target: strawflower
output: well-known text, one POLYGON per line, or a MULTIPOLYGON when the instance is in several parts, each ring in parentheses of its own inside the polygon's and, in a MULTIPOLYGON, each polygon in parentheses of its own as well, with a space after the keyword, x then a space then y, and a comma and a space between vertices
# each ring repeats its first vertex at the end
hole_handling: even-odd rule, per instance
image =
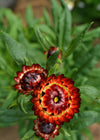
POLYGON ((39 136, 40 136, 46 140, 50 140, 48 139, 51 138, 52 136, 52 138, 56 136, 56 135, 60 135, 59 134, 60 125, 53 124, 49 122, 50 123, 46 123, 43 119, 42 122, 39 118, 39 117, 35 120, 34 121, 34 125, 35 123, 33 130, 34 130, 36 135, 39 136))
POLYGON ((74 114, 79 112, 80 102, 81 99, 80 98, 79 89, 75 87, 74 88, 74 83, 72 80, 72 79, 64 77, 64 75, 60 75, 56 77, 55 75, 50 75, 46 80, 42 81, 39 87, 40 88, 35 89, 34 93, 34 97, 31 100, 31 101, 34 105, 33 107, 34 113, 35 115, 39 115, 41 119, 45 119, 46 122, 49 122, 54 123, 58 125, 63 124, 63 122, 69 122, 69 120, 73 118, 74 114))
POLYGON ((19 84, 14 85, 15 88, 19 90, 19 93, 28 94, 29 94, 34 91, 34 88, 38 87, 40 84, 41 80, 45 79, 47 76, 47 70, 44 70, 44 68, 40 68, 42 67, 38 64, 34 64, 31 66, 27 66, 23 65, 22 70, 24 71, 20 72, 18 70, 17 75, 18 76, 13 79, 19 84))

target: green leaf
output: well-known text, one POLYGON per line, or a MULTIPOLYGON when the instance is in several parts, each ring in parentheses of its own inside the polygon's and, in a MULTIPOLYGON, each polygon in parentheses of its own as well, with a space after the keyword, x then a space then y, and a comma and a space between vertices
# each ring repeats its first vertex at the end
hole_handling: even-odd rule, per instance
POLYGON ((0 68, 6 72, 11 75, 12 73, 13 75, 13 70, 12 69, 7 63, 4 58, 0 56, 0 68))
POLYGON ((71 136, 69 132, 67 132, 69 131, 65 129, 67 128, 61 128, 60 131, 63 135, 70 136, 71 136))
POLYGON ((68 44, 70 40, 71 34, 71 14, 67 6, 63 0, 59 0, 61 1, 61 3, 63 10, 62 14, 60 15, 59 24, 59 46, 63 47, 61 48, 67 47, 68 44))
POLYGON ((62 133, 58 133, 60 134, 53 139, 57 140, 65 140, 63 134, 62 133))
POLYGON ((9 108, 8 107, 13 100, 15 97, 16 99, 17 94, 18 93, 12 90, 10 90, 10 92, 7 97, 2 106, 2 108, 7 109, 5 108, 9 108))
POLYGON ((23 26, 22 27, 22 22, 20 18, 15 15, 10 9, 3 9, 3 13, 6 19, 7 19, 8 29, 9 35, 13 37, 15 40, 17 38, 18 34, 18 29, 22 28, 23 26))
MULTIPOLYGON (((24 136, 27 131, 27 125, 25 120, 24 120, 18 123, 18 133, 21 139, 23 136, 24 136)), ((28 128, 28 130, 29 130, 29 129, 28 128)))
POLYGON ((84 41, 91 41, 97 38, 100 38, 100 27, 97 28, 92 30, 91 30, 88 32, 86 34, 84 38, 84 41))
POLYGON ((48 58, 46 66, 49 71, 55 64, 57 60, 59 52, 59 49, 58 49, 48 58))
POLYGON ((17 99, 13 100, 10 104, 8 108, 9 109, 13 107, 18 105, 17 99))
POLYGON ((100 78, 100 68, 94 68, 89 74, 90 77, 98 78, 96 77, 100 78))
POLYGON ((26 48, 20 44, 6 33, 5 32, 1 32, 1 36, 5 43, 8 50, 10 54, 16 62, 18 65, 24 65, 25 63, 25 58, 27 58, 27 55, 26 48))
POLYGON ((92 24, 91 22, 90 24, 88 24, 86 28, 84 29, 86 30, 84 30, 72 40, 69 46, 64 55, 64 58, 68 57, 72 52, 73 54, 73 52, 76 48, 76 47, 80 46, 81 42, 82 42, 85 35, 87 31, 90 27, 92 24))
POLYGON ((26 114, 28 113, 25 108, 24 105, 25 104, 29 102, 31 98, 31 96, 21 95, 18 97, 18 104, 23 112, 26 114))
POLYGON ((99 91, 100 89, 100 83, 99 85, 100 81, 100 78, 98 77, 93 78, 95 77, 89 77, 87 83, 89 85, 95 86, 99 91))
POLYGON ((43 11, 45 23, 46 23, 49 27, 51 23, 49 15, 45 7, 43 10, 43 11))
POLYGON ((21 140, 28 140, 33 137, 35 132, 32 130, 30 130, 27 132, 26 133, 24 136, 21 140))
POLYGON ((26 10, 25 17, 26 21, 28 26, 30 26, 34 25, 33 12, 32 7, 30 6, 28 6, 26 10))
POLYGON ((27 39, 23 32, 20 30, 19 35, 19 39, 20 43, 24 45, 27 50, 29 61, 30 63, 27 65, 32 65, 33 63, 37 63, 41 65, 42 66, 44 66, 46 59, 45 61, 45 56, 40 46, 40 44, 36 43, 30 43, 27 39))
POLYGON ((55 33, 59 32, 58 31, 58 23, 59 19, 60 11, 61 10, 59 5, 58 4, 57 0, 51 0, 52 6, 52 10, 53 20, 55 33))
POLYGON ((100 50, 100 44, 96 45, 91 51, 92 55, 96 57, 96 58, 100 60, 100 52, 99 54, 100 50))
POLYGON ((85 76, 89 75, 90 71, 93 69, 100 59, 100 52, 99 54, 100 49, 100 45, 97 45, 97 46, 90 48, 88 52, 86 51, 84 52, 83 50, 79 52, 75 52, 74 55, 74 57, 73 58, 76 64, 76 67, 78 67, 78 71, 77 71, 73 74, 73 78, 74 77, 78 78, 76 77, 80 74, 86 75, 85 76))
POLYGON ((38 41, 42 47, 44 51, 48 50, 50 47, 50 46, 47 41, 43 34, 41 33, 39 27, 37 27, 33 30, 35 30, 35 33, 38 41))
POLYGON ((82 95, 86 94, 85 95, 90 97, 91 98, 95 100, 99 95, 99 91, 94 87, 93 86, 85 85, 86 86, 81 86, 79 87, 81 95, 84 94, 82 95))
POLYGON ((20 121, 25 120, 32 119, 32 120, 36 118, 36 116, 34 116, 34 112, 30 110, 27 111, 30 111, 26 114, 22 112, 22 111, 17 108, 15 109, 0 109, 0 127, 9 126, 13 124, 18 123, 20 121))
POLYGON ((100 106, 100 95, 98 94, 100 94, 99 90, 96 90, 98 89, 92 86, 86 85, 85 86, 81 86, 79 87, 81 96, 81 106, 80 110, 84 110, 85 107, 91 110, 95 110, 98 105, 100 106))
POLYGON ((89 140, 93 140, 93 136, 91 132, 88 128, 86 128, 82 130, 82 133, 86 135, 87 136, 89 140))
POLYGON ((87 111, 84 111, 79 113, 78 116, 73 118, 70 122, 71 123, 68 123, 64 124, 65 127, 70 129, 74 130, 78 129, 76 130, 82 129, 91 125, 96 122, 99 122, 100 120, 100 113, 95 111, 89 111, 91 110, 87 111))
POLYGON ((84 24, 80 25, 76 26, 78 25, 74 25, 74 28, 73 26, 71 33, 72 31, 72 36, 75 35, 76 35, 81 32, 86 28, 87 24, 84 24))
POLYGON ((46 35, 50 36, 51 39, 56 40, 56 36, 54 32, 51 28, 46 25, 39 25, 39 28, 41 32, 46 33, 46 35))

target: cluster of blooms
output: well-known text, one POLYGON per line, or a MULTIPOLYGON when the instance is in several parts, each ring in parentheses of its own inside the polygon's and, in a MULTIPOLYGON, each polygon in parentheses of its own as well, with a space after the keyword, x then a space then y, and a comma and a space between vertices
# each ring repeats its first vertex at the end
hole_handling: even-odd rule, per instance
POLYGON ((49 140, 49 138, 59 134, 59 130, 61 126, 64 122, 69 122, 73 117, 75 113, 79 112, 80 102, 81 99, 80 98, 79 89, 75 87, 74 88, 74 83, 72 80, 72 79, 64 77, 64 75, 60 75, 56 76, 54 74, 48 77, 48 72, 42 68, 41 67, 41 66, 37 64, 33 64, 32 66, 24 66, 22 67, 23 71, 21 72, 17 72, 17 77, 15 77, 15 81, 18 83, 15 86, 15 88, 19 90, 19 92, 23 93, 24 94, 31 94, 32 96, 31 102, 34 104, 32 108, 34 110, 34 114, 38 116, 34 123, 35 124, 33 129, 35 130, 35 134, 42 137, 46 140, 49 140))

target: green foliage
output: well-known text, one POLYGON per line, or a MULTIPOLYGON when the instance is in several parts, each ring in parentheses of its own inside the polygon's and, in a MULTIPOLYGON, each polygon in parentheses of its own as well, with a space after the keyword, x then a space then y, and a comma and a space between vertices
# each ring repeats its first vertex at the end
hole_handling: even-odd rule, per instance
POLYGON ((28 26, 30 26, 34 25, 34 22, 33 17, 34 19, 33 14, 32 7, 30 6, 28 6, 26 10, 25 17, 26 21, 28 26))
POLYGON ((44 7, 43 14, 44 12, 44 18, 45 22, 49 27, 51 24, 51 23, 49 15, 46 9, 44 7))
POLYGON ((94 48, 94 39, 100 38, 100 28, 98 27, 94 29, 88 30, 92 23, 80 25, 72 26, 71 14, 67 6, 64 2, 64 0, 60 0, 60 4, 55 0, 51 0, 52 8, 53 24, 51 24, 50 16, 45 8, 44 11, 44 16, 41 20, 34 17, 33 12, 31 6, 28 7, 26 11, 25 18, 27 26, 25 28, 23 25, 21 19, 8 9, 0 9, 0 82, 0 127, 10 126, 17 123, 19 126, 19 133, 22 140, 31 139, 40 139, 34 135, 33 126, 33 121, 36 117, 31 109, 32 105, 30 101, 31 96, 18 93, 15 90, 13 86, 15 84, 14 79, 17 71, 22 71, 22 65, 32 65, 33 63, 37 63, 48 70, 49 75, 54 74, 58 75, 63 74, 68 77, 73 79, 75 81, 75 85, 80 89, 81 99, 81 105, 79 114, 76 114, 73 119, 69 123, 65 123, 62 127, 60 131, 61 132, 59 136, 55 137, 55 140, 61 140, 59 139, 68 140, 83 140, 82 132, 91 140, 92 140, 92 136, 87 127, 96 122, 100 122, 100 68, 94 68, 100 59, 100 44, 97 44, 94 48), (57 49, 47 60, 45 54, 44 56, 44 51, 48 51, 51 46, 55 46, 57 49), (62 52, 62 58, 58 60, 59 50, 60 48, 62 52), (7 24, 3 21, 5 16, 7 24), (44 24, 41 22, 44 21, 44 24))
POLYGON ((55 64, 56 63, 59 52, 59 49, 57 49, 54 54, 53 54, 48 58, 47 63, 46 65, 48 70, 50 70, 55 64))
POLYGON ((25 61, 27 58, 26 48, 20 44, 8 35, 7 33, 1 32, 1 37, 3 38, 7 48, 10 54, 18 65, 22 65, 26 63, 25 61))
POLYGON ((94 21, 98 21, 99 24, 100 13, 99 6, 100 2, 97 0, 93 1, 95 0, 81 0, 83 1, 79 0, 76 2, 78 3, 74 3, 75 5, 74 4, 74 9, 72 11, 73 22, 76 23, 84 23, 94 21), (92 11, 91 9, 92 6, 92 11))
POLYGON ((13 74, 13 70, 12 69, 7 63, 1 55, 0 57, 0 68, 9 74, 13 74))
POLYGON ((63 9, 62 15, 60 15, 59 22, 59 35, 60 33, 59 38, 59 43, 60 41, 62 42, 58 44, 60 45, 58 46, 65 47, 66 47, 70 41, 71 39, 71 14, 67 6, 64 2, 64 0, 59 0, 61 1, 61 5, 63 9))
POLYGON ((100 37, 100 27, 97 28, 92 30, 90 30, 90 31, 86 33, 86 35, 84 39, 84 41, 88 41, 93 40, 100 37))
POLYGON ((91 132, 88 128, 86 128, 82 130, 83 134, 85 134, 88 138, 89 140, 93 140, 93 136, 91 132))
POLYGON ((91 125, 96 122, 99 122, 100 121, 100 117, 98 116, 100 116, 100 112, 92 111, 82 111, 84 112, 80 112, 78 115, 77 117, 77 115, 75 116, 74 117, 70 122, 71 123, 65 123, 64 125, 67 129, 76 130, 80 130, 91 125))
POLYGON ((78 35, 72 40, 66 52, 65 53, 64 57, 68 57, 75 49, 76 47, 80 46, 81 43, 87 31, 90 27, 92 23, 88 24, 90 25, 86 25, 88 26, 78 35))
POLYGON ((35 33, 38 41, 42 47, 44 51, 45 51, 50 48, 50 47, 46 39, 42 33, 41 33, 39 28, 38 27, 35 29, 35 33))
POLYGON ((0 127, 9 126, 19 122, 20 121, 30 119, 35 119, 35 117, 33 111, 29 110, 28 109, 28 114, 23 113, 20 109, 16 108, 12 109, 0 109, 0 127))
POLYGON ((22 140, 26 140, 32 138, 34 135, 34 131, 33 130, 29 130, 24 136, 22 139, 22 140))

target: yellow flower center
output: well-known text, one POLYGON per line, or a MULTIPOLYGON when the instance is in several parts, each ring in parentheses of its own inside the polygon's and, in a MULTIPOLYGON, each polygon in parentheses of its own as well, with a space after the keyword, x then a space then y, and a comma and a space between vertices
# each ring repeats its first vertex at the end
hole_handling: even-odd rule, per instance
POLYGON ((57 97, 54 97, 54 101, 56 104, 59 100, 59 97, 55 96, 57 97))

